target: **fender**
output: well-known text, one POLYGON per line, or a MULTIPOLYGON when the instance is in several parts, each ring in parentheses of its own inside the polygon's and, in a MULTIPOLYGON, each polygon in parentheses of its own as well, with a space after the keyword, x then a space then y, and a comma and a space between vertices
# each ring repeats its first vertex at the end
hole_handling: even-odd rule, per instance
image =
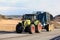
POLYGON ((28 25, 32 24, 31 23, 31 21, 29 20, 25 20, 24 23, 24 28, 28 25))
POLYGON ((38 25, 39 21, 37 20, 33 23, 36 25, 38 25))

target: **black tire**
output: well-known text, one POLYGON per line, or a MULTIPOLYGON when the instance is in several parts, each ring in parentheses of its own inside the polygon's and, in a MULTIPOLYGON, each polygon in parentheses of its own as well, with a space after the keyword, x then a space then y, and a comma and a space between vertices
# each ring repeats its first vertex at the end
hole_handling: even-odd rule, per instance
POLYGON ((54 25, 52 23, 51 25, 49 24, 45 27, 47 27, 46 30, 47 31, 53 31, 54 29, 54 25))
POLYGON ((31 24, 29 28, 29 31, 27 31, 31 34, 35 33, 35 25, 33 24, 31 24))
POLYGON ((29 31, 29 27, 31 26, 26 26, 25 30, 23 31, 28 32, 29 31))
POLYGON ((42 29, 42 27, 40 23, 39 24, 35 26, 35 31, 36 33, 40 33, 42 29))
POLYGON ((45 26, 46 31, 49 31, 49 24, 45 26))
POLYGON ((18 23, 20 24, 17 24, 16 29, 17 34, 18 33, 22 33, 23 32, 23 28, 22 23, 18 23))

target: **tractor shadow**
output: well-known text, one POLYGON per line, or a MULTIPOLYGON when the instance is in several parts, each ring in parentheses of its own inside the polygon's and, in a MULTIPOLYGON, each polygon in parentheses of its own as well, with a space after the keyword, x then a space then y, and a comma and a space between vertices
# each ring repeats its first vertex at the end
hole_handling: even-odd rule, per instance
POLYGON ((16 31, 11 32, 5 31, 0 31, 0 35, 3 34, 27 34, 27 32, 17 33, 16 32, 16 31))
MULTIPOLYGON (((30 34, 28 32, 24 32, 24 31, 21 33, 16 33, 16 31, 11 32, 7 31, 0 31, 0 35, 3 34, 30 34)), ((44 29, 40 32, 46 32, 46 30, 44 29)))
POLYGON ((0 34, 7 34, 11 33, 15 33, 17 32, 12 32, 4 31, 0 31, 0 34))
POLYGON ((41 33, 42 32, 46 32, 46 29, 42 29, 41 33))

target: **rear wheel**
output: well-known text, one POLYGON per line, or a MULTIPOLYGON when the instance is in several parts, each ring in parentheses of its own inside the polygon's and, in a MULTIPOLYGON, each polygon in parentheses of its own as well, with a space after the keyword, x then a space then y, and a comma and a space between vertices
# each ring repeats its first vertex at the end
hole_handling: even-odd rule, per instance
POLYGON ((48 23, 45 27, 46 31, 51 31, 49 29, 49 25, 48 23))
POLYGON ((29 33, 31 34, 35 33, 35 25, 33 24, 31 24, 29 28, 29 33))
POLYGON ((46 27, 46 31, 53 31, 54 29, 54 25, 53 24, 49 25, 49 23, 46 27))
POLYGON ((18 25, 17 23, 16 30, 17 33, 22 33, 23 31, 23 27, 21 23, 19 23, 18 25))
POLYGON ((40 23, 35 27, 35 32, 38 33, 40 33, 42 29, 42 27, 40 23))

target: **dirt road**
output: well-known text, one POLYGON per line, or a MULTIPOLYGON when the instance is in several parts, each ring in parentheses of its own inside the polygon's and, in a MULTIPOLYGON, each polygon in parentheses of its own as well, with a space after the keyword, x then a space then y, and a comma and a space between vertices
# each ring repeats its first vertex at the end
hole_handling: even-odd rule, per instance
POLYGON ((60 35, 60 29, 55 29, 55 30, 51 32, 47 32, 43 30, 42 31, 41 33, 30 34, 26 33, 19 34, 12 32, 14 33, 10 33, 0 32, 0 40, 49 40, 55 37, 60 35))

